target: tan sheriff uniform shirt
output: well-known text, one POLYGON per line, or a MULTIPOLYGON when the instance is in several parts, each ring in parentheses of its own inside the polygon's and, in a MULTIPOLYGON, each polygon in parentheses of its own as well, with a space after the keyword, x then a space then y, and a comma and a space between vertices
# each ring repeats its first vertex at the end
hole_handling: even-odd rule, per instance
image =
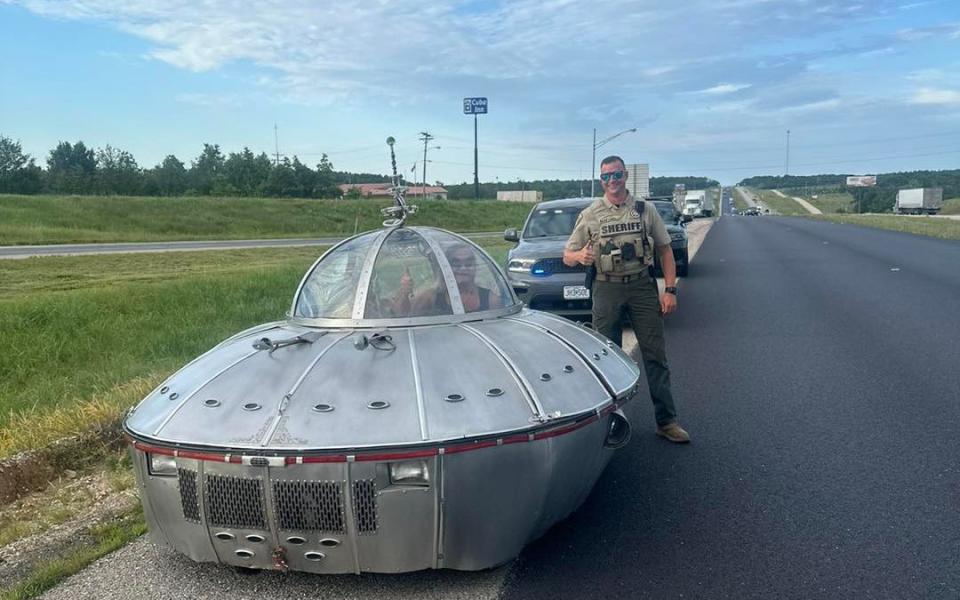
POLYGON ((598 199, 579 214, 574 229, 565 246, 567 250, 578 251, 592 241, 594 245, 595 263, 599 274, 632 275, 641 272, 653 263, 653 252, 655 247, 669 245, 671 240, 666 228, 655 207, 649 203, 645 205, 642 217, 636 211, 635 199, 629 193, 626 200, 619 208, 604 197, 598 199), (631 252, 623 249, 626 244, 633 244, 635 258, 629 259, 631 252), (646 253, 643 244, 644 233, 648 240, 646 253))

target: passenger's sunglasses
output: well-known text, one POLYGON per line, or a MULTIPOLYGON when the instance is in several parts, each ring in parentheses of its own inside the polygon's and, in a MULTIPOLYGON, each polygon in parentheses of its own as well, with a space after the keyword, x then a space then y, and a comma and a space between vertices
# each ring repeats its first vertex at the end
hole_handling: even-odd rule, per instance
POLYGON ((600 179, 604 182, 609 182, 611 178, 618 181, 623 179, 625 173, 621 170, 610 172, 600 174, 600 179))
POLYGON ((457 259, 450 259, 449 262, 450 266, 455 269, 465 269, 472 268, 476 267, 476 263, 474 259, 459 260, 457 259))

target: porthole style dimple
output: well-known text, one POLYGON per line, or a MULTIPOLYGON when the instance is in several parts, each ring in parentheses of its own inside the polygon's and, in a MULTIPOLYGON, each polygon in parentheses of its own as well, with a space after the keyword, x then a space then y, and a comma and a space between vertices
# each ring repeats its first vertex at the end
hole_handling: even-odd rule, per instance
POLYGON ((327 404, 320 403, 322 404, 317 404, 312 407, 314 411, 323 413, 326 412, 330 412, 334 410, 334 406, 327 404))
POLYGON ((206 407, 213 408, 219 407, 222 403, 218 400, 213 398, 209 398, 204 401, 204 404, 206 407))
POLYGON ((496 397, 500 396, 504 394, 504 391, 500 388, 490 388, 486 393, 487 396, 492 397, 496 397))
POLYGON ((575 370, 574 369, 572 365, 565 365, 563 368, 563 372, 566 373, 571 373, 575 370))
POLYGON ((176 400, 179 396, 179 394, 175 392, 169 395, 169 399, 172 400, 176 400))
POLYGON ((460 394, 449 394, 443 398, 448 402, 452 402, 454 403, 463 401, 466 398, 460 394))
POLYGON ((552 378, 550 374, 548 373, 542 373, 540 376, 540 380, 546 382, 551 380, 552 378))
POLYGON ((248 411, 256 411, 260 409, 261 405, 257 403, 251 402, 243 404, 243 410, 248 411))
POLYGON ((387 408, 390 406, 390 403, 385 401, 373 401, 368 404, 367 407, 374 410, 379 410, 387 408))

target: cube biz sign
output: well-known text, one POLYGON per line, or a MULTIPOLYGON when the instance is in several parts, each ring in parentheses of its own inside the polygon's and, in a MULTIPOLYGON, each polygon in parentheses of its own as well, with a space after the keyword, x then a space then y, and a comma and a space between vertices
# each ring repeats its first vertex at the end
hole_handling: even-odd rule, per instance
POLYGON ((483 97, 481 98, 464 98, 463 102, 464 114, 486 114, 488 105, 487 98, 483 97))

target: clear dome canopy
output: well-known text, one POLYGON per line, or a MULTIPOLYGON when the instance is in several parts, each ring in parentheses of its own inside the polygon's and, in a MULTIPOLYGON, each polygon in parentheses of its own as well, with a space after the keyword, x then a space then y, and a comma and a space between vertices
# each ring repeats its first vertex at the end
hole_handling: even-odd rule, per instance
POLYGON ((460 315, 521 308, 499 268, 483 250, 464 238, 443 230, 421 227, 399 227, 361 234, 334 247, 316 262, 303 280, 295 298, 292 314, 293 318, 360 321, 418 321, 439 322, 456 319, 460 315))

